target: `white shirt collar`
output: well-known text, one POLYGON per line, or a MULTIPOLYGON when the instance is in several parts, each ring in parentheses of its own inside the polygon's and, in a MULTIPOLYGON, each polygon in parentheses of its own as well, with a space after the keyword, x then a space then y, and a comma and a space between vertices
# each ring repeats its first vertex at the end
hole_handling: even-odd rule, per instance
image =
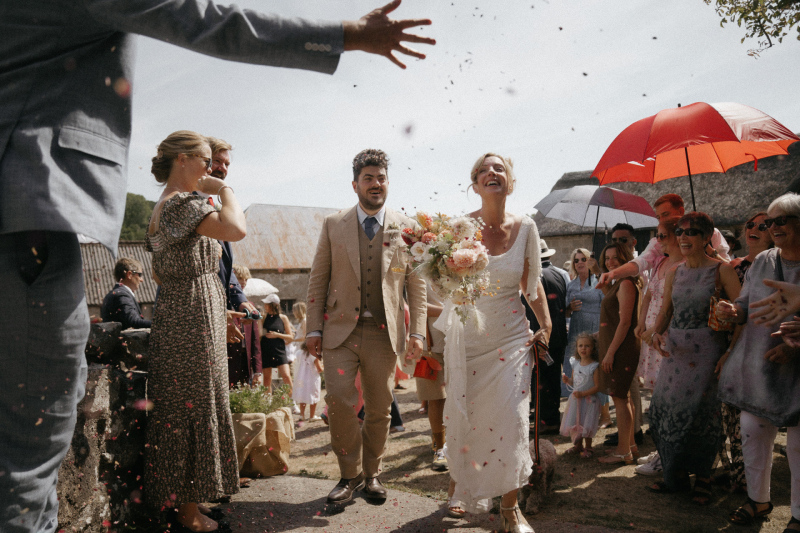
POLYGON ((119 283, 119 285, 122 289, 123 288, 129 292, 134 298, 135 300, 135 295, 132 289, 123 283, 119 283))
MULTIPOLYGON (((382 206, 380 210, 375 214, 370 216, 374 216, 380 226, 383 227, 384 225, 385 214, 386 210, 385 206, 382 206)), ((362 208, 359 203, 357 205, 357 213, 359 224, 363 225, 365 220, 369 215, 362 208)))

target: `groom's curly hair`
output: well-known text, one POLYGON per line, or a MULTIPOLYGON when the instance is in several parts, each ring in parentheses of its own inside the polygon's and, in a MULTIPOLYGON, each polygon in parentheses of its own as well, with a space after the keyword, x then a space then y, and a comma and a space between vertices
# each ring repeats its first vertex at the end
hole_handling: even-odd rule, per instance
POLYGON ((354 181, 358 181, 358 178, 362 169, 368 166, 376 166, 385 170, 386 170, 388 178, 388 171, 389 159, 387 155, 384 151, 377 149, 365 149, 360 152, 354 157, 352 166, 353 168, 353 176, 354 181))

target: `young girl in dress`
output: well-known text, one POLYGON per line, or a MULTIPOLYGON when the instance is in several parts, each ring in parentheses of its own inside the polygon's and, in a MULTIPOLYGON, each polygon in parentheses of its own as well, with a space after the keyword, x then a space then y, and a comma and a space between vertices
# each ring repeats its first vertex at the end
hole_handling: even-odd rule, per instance
POLYGON ((599 367, 597 343, 593 336, 588 333, 580 333, 576 342, 576 355, 571 357, 572 373, 571 378, 565 374, 561 377, 567 385, 571 386, 573 391, 568 400, 566 412, 562 420, 560 431, 561 435, 570 436, 573 440, 574 446, 565 453, 572 454, 579 454, 586 459, 593 455, 592 440, 597 431, 600 405, 598 378, 599 367))
POLYGON ((296 366, 293 393, 293 398, 299 406, 300 414, 300 421, 305 421, 305 406, 309 404, 309 422, 321 421, 321 417, 314 414, 321 395, 321 373, 323 369, 321 360, 310 354, 305 347, 306 335, 306 312, 307 308, 305 302, 296 302, 292 310, 295 317, 299 322, 293 343, 296 356, 296 366))

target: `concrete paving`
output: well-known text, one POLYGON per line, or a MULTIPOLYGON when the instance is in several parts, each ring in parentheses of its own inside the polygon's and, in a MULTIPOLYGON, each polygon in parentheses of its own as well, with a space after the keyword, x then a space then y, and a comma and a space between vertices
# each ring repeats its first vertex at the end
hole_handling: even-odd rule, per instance
MULTIPOLYGON (((237 533, 308 532, 320 533, 337 532, 355 532, 359 533, 388 532, 416 533, 447 532, 472 533, 498 531, 500 526, 499 516, 494 514, 468 515, 461 520, 448 517, 442 502, 406 492, 391 490, 385 503, 381 505, 370 504, 359 492, 352 501, 338 509, 331 509, 325 503, 326 497, 337 481, 287 475, 251 481, 250 487, 233 496, 229 503, 219 505, 225 513, 233 531, 237 533)), ((538 522, 532 517, 527 517, 532 526, 540 532, 561 533, 578 531, 588 533, 618 533, 612 529, 558 522, 538 522)))

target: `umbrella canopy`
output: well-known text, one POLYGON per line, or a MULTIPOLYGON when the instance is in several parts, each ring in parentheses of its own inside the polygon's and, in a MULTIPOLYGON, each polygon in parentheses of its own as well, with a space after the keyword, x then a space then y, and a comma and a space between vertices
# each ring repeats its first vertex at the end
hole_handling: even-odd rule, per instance
POLYGON ((626 223, 636 228, 658 226, 654 211, 645 198, 608 187, 601 187, 593 185, 581 185, 570 188, 552 191, 534 207, 546 217, 560 220, 587 227, 602 225, 612 227, 618 223, 626 223))
POLYGON ((694 208, 694 197, 691 176, 698 173, 725 172, 730 168, 748 162, 756 162, 761 158, 787 153, 788 146, 800 139, 787 128, 765 113, 745 105, 734 103, 722 103, 710 104, 699 102, 687 106, 664 110, 654 115, 638 121, 624 129, 611 144, 592 173, 603 184, 626 181, 651 183, 680 176, 689 176, 694 208))
POLYGON ((245 296, 252 301, 259 301, 271 294, 279 292, 278 289, 268 282, 258 278, 252 278, 247 281, 244 291, 245 296))

